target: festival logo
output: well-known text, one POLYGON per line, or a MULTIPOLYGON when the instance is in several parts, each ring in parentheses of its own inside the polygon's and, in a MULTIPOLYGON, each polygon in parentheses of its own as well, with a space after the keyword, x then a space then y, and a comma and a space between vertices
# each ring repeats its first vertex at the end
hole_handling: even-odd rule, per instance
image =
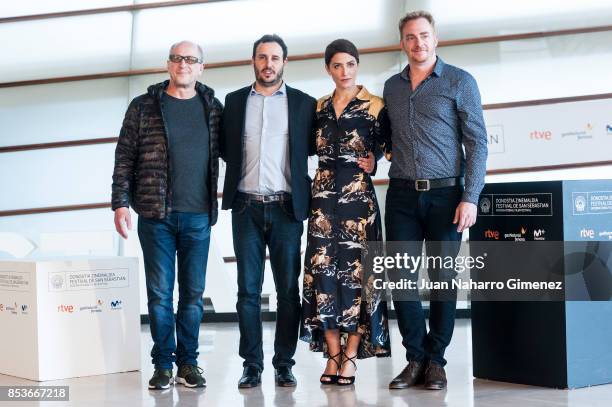
POLYGON ((485 197, 481 199, 480 206, 481 212, 484 214, 489 214, 491 210, 491 202, 489 198, 485 197))
POLYGON ((65 282, 63 274, 59 273, 49 275, 49 279, 51 287, 55 290, 60 290, 64 288, 64 282, 65 282))
POLYGON ((574 197, 574 204, 575 212, 578 213, 584 213, 586 209, 586 205, 587 201, 585 196, 581 194, 576 194, 574 197))

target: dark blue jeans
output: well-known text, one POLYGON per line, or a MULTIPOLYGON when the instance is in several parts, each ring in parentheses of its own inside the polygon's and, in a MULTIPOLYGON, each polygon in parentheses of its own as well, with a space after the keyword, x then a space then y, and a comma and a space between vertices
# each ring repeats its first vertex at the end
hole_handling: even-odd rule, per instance
POLYGON ((156 368, 171 369, 174 361, 179 367, 186 364, 197 365, 199 329, 203 314, 203 296, 210 238, 210 223, 208 214, 171 212, 164 220, 138 218, 138 233, 143 253, 146 281, 151 334, 154 344, 151 354, 153 363, 156 368), (179 296, 176 322, 173 310, 173 294, 175 278, 175 258, 178 259, 178 282, 179 296))
MULTIPOLYGON (((410 189, 400 182, 392 179, 387 192, 385 213, 386 241, 421 242, 416 245, 408 245, 415 250, 411 255, 417 256, 421 253, 422 241, 444 242, 444 244, 427 245, 427 255, 456 256, 458 252, 462 234, 456 231, 457 225, 452 223, 456 208, 460 201, 463 191, 462 187, 452 187, 433 189, 426 192, 418 192, 410 189)), ((451 340, 454 328, 456 307, 456 290, 444 291, 444 300, 437 301, 435 296, 442 295, 432 290, 430 303, 429 332, 427 332, 424 312, 420 301, 412 301, 394 300, 394 306, 406 353, 407 360, 425 361, 430 360, 445 366, 444 352, 451 340)), ((442 270, 427 270, 432 281, 446 281, 454 276, 442 270)))
POLYGON ((255 366, 263 371, 263 357, 261 307, 261 295, 264 278, 264 269, 267 245, 269 250, 271 267, 277 295, 276 328, 275 332, 273 366, 292 366, 296 363, 293 359, 297 344, 300 315, 299 277, 301 268, 300 247, 303 223, 295 219, 290 199, 279 202, 264 203, 246 199, 244 194, 238 194, 233 203, 232 216, 233 241, 237 264, 238 299, 236 305, 239 321, 240 336, 239 355, 244 359, 243 366, 255 366))

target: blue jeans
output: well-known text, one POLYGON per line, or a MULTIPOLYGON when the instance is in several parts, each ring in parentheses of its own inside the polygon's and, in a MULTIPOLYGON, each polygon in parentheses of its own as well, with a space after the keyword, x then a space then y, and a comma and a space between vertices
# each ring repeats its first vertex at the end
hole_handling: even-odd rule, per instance
POLYGON ((203 314, 203 296, 210 238, 210 224, 208 214, 171 212, 164 220, 138 218, 138 234, 143 252, 151 333, 154 344, 151 354, 152 362, 156 368, 171 369, 174 361, 179 367, 186 364, 197 365, 199 329, 203 314), (173 294, 175 278, 175 258, 178 259, 178 279, 179 296, 176 320, 173 310, 173 294))
POLYGON ((233 202, 232 217, 233 245, 237 260, 238 301, 236 306, 239 320, 240 337, 239 354, 244 360, 243 366, 256 366, 260 371, 264 368, 263 357, 261 307, 261 297, 266 251, 266 245, 269 250, 271 267, 277 295, 276 328, 275 332, 273 366, 292 366, 296 363, 293 359, 297 344, 301 309, 299 291, 299 277, 301 268, 300 247, 303 223, 295 219, 290 198, 280 202, 264 203, 246 199, 244 194, 239 193, 233 202))
MULTIPOLYGON (((386 198, 385 223, 387 241, 420 242, 416 245, 409 245, 415 250, 414 256, 420 255, 423 240, 433 242, 446 242, 442 244, 427 245, 427 255, 457 256, 462 234, 456 231, 457 225, 452 223, 456 208, 461 199, 463 187, 438 188, 425 192, 418 192, 408 188, 400 182, 391 179, 386 198), (431 252, 432 247, 437 253, 431 252)), ((449 290, 444 291, 444 300, 436 301, 437 290, 432 290, 430 303, 429 332, 427 332, 424 312, 420 301, 402 301, 394 300, 394 306, 402 339, 402 343, 406 350, 406 360, 425 361, 430 360, 442 366, 446 364, 444 353, 451 340, 454 328, 456 305, 456 289, 454 289, 454 299, 449 299, 449 290)), ((442 270, 436 270, 435 274, 428 270, 431 281, 447 280, 453 276, 442 270)))

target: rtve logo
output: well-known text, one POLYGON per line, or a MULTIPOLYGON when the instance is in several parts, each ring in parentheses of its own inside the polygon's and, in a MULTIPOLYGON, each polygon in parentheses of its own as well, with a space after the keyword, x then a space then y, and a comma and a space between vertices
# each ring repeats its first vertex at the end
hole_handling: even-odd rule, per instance
POLYGON ((500 232, 499 231, 487 230, 484 233, 484 237, 487 238, 492 239, 499 240, 500 234, 500 232))
POLYGON ((66 305, 62 304, 58 306, 57 311, 61 313, 73 313, 74 311, 74 306, 72 305, 66 305))
POLYGON ((535 130, 537 131, 533 131, 529 134, 529 138, 532 140, 541 140, 550 141, 552 138, 552 132, 550 131, 539 131, 535 130))
POLYGON ((595 236, 595 234, 593 229, 582 229, 580 232, 580 237, 584 238, 588 238, 593 239, 595 236))

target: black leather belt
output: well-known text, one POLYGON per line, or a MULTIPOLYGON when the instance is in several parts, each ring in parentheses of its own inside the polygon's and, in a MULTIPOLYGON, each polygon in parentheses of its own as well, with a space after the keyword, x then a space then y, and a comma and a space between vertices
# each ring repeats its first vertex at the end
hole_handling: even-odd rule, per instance
POLYGON ((275 202, 279 202, 291 199, 291 195, 285 192, 264 195, 262 194, 255 194, 239 192, 237 194, 247 200, 255 201, 265 203, 275 202))
POLYGON ((464 180, 463 177, 448 177, 450 178, 431 179, 427 179, 409 180, 394 178, 390 180, 390 185, 394 185, 398 187, 403 187, 411 189, 415 191, 421 192, 425 192, 433 189, 456 186, 460 186, 464 184, 464 180))

